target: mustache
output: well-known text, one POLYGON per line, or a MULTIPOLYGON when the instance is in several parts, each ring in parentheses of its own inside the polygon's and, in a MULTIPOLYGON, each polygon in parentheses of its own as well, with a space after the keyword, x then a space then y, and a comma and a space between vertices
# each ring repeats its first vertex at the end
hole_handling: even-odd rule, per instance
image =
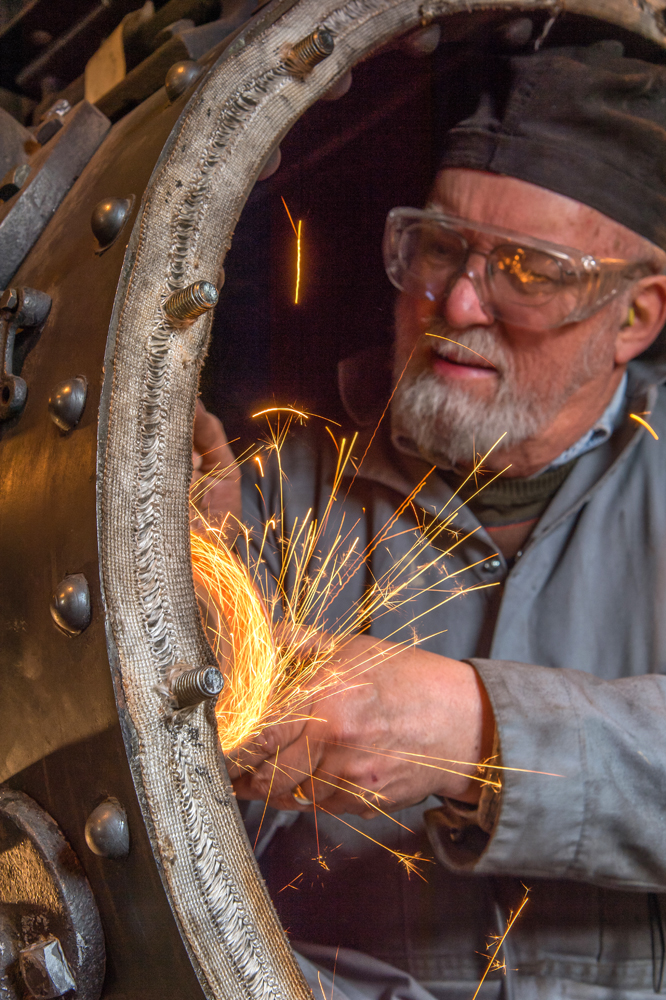
POLYGON ((424 336, 427 348, 439 357, 458 363, 495 368, 501 375, 510 368, 510 359, 507 351, 497 337, 487 327, 474 327, 463 330, 454 330, 442 324, 433 324, 424 336))

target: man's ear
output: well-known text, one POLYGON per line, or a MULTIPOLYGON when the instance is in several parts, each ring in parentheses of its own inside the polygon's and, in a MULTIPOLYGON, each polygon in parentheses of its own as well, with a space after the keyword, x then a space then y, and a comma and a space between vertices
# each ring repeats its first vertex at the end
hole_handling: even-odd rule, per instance
POLYGON ((627 316, 616 337, 615 361, 617 365, 624 365, 648 348, 656 338, 666 323, 666 275, 653 275, 640 280, 634 289, 627 305, 627 316))

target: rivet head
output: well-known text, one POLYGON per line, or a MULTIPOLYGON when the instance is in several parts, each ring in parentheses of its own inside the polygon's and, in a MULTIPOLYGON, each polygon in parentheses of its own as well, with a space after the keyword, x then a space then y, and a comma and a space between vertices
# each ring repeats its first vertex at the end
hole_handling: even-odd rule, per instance
POLYGON ((133 198, 110 198, 100 201, 95 208, 91 217, 91 226, 93 234, 98 244, 98 251, 106 249, 114 243, 124 226, 130 213, 134 199, 133 198))
POLYGON ((214 307, 219 299, 217 288, 209 281, 197 281, 180 290, 173 293, 166 299, 163 305, 164 312, 173 321, 187 323, 192 321, 214 307))
POLYGON ((198 79, 202 72, 202 68, 199 64, 192 60, 183 60, 173 64, 167 72, 165 79, 165 89, 170 102, 174 101, 179 97, 198 79))
POLYGON ((83 413, 85 406, 87 394, 87 381, 81 375, 57 384, 48 401, 49 413, 53 421, 61 431, 67 432, 73 429, 78 423, 83 413))
POLYGON ((76 983, 59 941, 56 937, 51 937, 37 942, 21 950, 19 960, 21 974, 25 985, 31 996, 43 1000, 53 1000, 76 988, 76 983))
POLYGON ((64 578, 56 589, 51 602, 51 615, 57 626, 68 635, 73 636, 80 634, 89 626, 91 619, 91 604, 89 588, 84 574, 73 574, 64 578))
POLYGON ((29 164, 21 164, 8 171, 4 178, 0 182, 0 201, 7 201, 17 193, 23 186, 27 180, 31 172, 31 168, 29 164))
POLYGON ((483 563, 481 568, 488 573, 494 573, 501 569, 502 565, 500 558, 493 558, 483 563))
POLYGON ((319 63, 332 54, 334 50, 334 40, 332 34, 325 28, 319 27, 310 34, 293 46, 286 54, 283 61, 284 65, 291 74, 298 77, 303 77, 310 73, 319 63))
POLYGON ((215 699, 222 690, 224 681, 221 672, 215 667, 210 666, 198 668, 185 668, 171 680, 171 694, 179 709, 195 706, 206 701, 215 699))
POLYGON ((88 848, 96 855, 117 860, 125 859, 128 855, 130 848, 130 840, 129 827, 126 813, 122 805, 116 798, 110 797, 96 807, 88 816, 85 826, 85 837, 88 848))

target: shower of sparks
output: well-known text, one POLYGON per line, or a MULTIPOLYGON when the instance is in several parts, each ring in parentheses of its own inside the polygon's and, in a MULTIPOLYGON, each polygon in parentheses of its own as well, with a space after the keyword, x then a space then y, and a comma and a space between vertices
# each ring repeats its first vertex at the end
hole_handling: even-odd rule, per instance
POLYGON ((515 912, 510 914, 507 926, 504 932, 497 940, 494 948, 488 957, 488 962, 486 968, 474 994, 471 1000, 476 1000, 477 997, 489 972, 505 969, 505 964, 498 961, 497 957, 507 937, 514 925, 517 919, 527 903, 530 890, 524 886, 525 890, 525 895, 521 903, 515 912))
POLYGON ((652 436, 656 440, 660 440, 658 435, 646 420, 637 414, 631 413, 629 415, 631 419, 632 419, 644 427, 652 436))
POLYGON ((298 304, 299 298, 301 275, 301 242, 302 220, 299 220, 298 225, 295 224, 284 197, 282 197, 282 201, 295 234, 296 238, 297 257, 296 260, 296 282, 294 298, 294 304, 298 304))
MULTIPOLYGON (((415 622, 463 594, 496 584, 464 585, 456 579, 478 563, 449 574, 444 561, 472 535, 454 530, 452 523, 462 504, 456 496, 431 519, 417 517, 415 528, 398 530, 398 520, 413 504, 432 471, 426 474, 374 538, 363 548, 356 532, 359 522, 347 523, 344 510, 330 540, 326 535, 344 478, 359 470, 353 452, 357 438, 336 440, 337 464, 324 514, 318 519, 311 510, 285 530, 281 451, 294 420, 301 421, 315 415, 290 407, 273 407, 259 412, 268 422, 268 438, 244 458, 255 458, 263 479, 264 464, 259 453, 274 458, 278 466, 280 514, 266 518, 261 534, 255 537, 243 523, 238 525, 244 557, 230 547, 228 518, 220 527, 206 522, 199 510, 191 532, 192 565, 198 592, 206 594, 207 606, 204 622, 215 653, 225 670, 225 685, 215 708, 221 750, 227 754, 242 746, 251 748, 264 729, 287 720, 311 718, 317 703, 325 710, 325 699, 344 682, 366 683, 362 676, 374 666, 433 636, 416 637, 415 622), (415 594, 429 593, 435 598, 428 611, 417 614, 386 638, 397 643, 392 650, 369 649, 364 661, 345 671, 334 662, 338 653, 373 620, 409 605, 415 594), (405 535, 413 536, 413 544, 332 627, 325 619, 332 602, 379 546, 405 535), (270 546, 280 554, 280 573, 274 578, 263 567, 263 555, 270 546), (411 631, 411 640, 398 644, 395 635, 411 631), (423 587, 423 573, 431 571, 433 582, 423 587)), ((390 756, 447 772, 464 773, 482 785, 494 783, 486 773, 493 764, 452 761, 401 751, 390 756)), ((344 791, 381 815, 395 819, 378 804, 391 805, 387 798, 347 781, 344 791)), ((429 859, 396 851, 353 826, 357 833, 392 854, 407 872, 424 878, 418 866, 429 859)), ((275 755, 270 789, 277 769, 297 781, 310 778, 315 799, 314 781, 340 790, 339 778, 329 782, 322 773, 290 774, 292 769, 279 764, 275 755)), ((211 473, 192 490, 192 506, 211 486, 211 473)), ((482 455, 464 483, 471 481, 488 454, 482 455)), ((326 869, 318 844, 316 860, 326 869)), ((312 810, 329 813, 318 801, 312 810)), ((380 749, 357 747, 381 755, 380 749)), ((228 468, 218 472, 223 479, 228 468)))
MULTIPOLYGON (((448 573, 444 562, 468 536, 448 539, 446 533, 461 504, 455 502, 430 523, 410 530, 415 542, 326 633, 323 628, 330 605, 377 547, 404 533, 396 528, 398 520, 426 483, 429 474, 424 477, 365 548, 360 545, 356 524, 346 523, 344 512, 326 551, 319 553, 346 471, 355 469, 353 451, 357 436, 340 442, 332 489, 323 516, 318 520, 311 510, 287 532, 282 513, 265 521, 262 537, 253 537, 257 555, 243 559, 226 543, 228 525, 212 526, 199 513, 197 529, 191 531, 191 551, 195 581, 207 597, 206 625, 217 656, 227 662, 225 687, 216 704, 219 736, 223 753, 253 742, 265 728, 290 718, 309 718, 312 702, 320 702, 345 678, 333 659, 356 634, 389 612, 407 607, 416 591, 433 593, 433 612, 461 594, 493 585, 463 585, 454 580, 473 567, 448 573), (270 578, 262 569, 263 552, 273 544, 281 553, 281 569, 276 579, 270 578), (422 587, 423 574, 435 569, 433 583, 422 587), (438 546, 435 555, 427 551, 435 540, 438 546)), ((281 474, 280 453, 294 416, 275 409, 264 451, 275 454, 281 474)), ((391 650, 370 650, 364 662, 354 667, 353 680, 418 641, 415 637, 391 650)), ((240 533, 246 552, 251 553, 249 528, 240 524, 240 533)), ((421 612, 399 629, 404 636, 422 616, 421 612)), ((386 637, 396 641, 394 632, 386 637)))

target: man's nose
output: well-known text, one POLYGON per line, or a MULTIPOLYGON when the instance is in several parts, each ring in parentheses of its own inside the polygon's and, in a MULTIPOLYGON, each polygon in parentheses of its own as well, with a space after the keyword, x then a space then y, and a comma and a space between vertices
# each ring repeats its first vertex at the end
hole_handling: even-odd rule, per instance
POLYGON ((447 296, 440 305, 440 311, 450 326, 460 328, 464 328, 475 325, 491 325, 494 319, 484 308, 471 278, 466 272, 456 279, 447 296))

